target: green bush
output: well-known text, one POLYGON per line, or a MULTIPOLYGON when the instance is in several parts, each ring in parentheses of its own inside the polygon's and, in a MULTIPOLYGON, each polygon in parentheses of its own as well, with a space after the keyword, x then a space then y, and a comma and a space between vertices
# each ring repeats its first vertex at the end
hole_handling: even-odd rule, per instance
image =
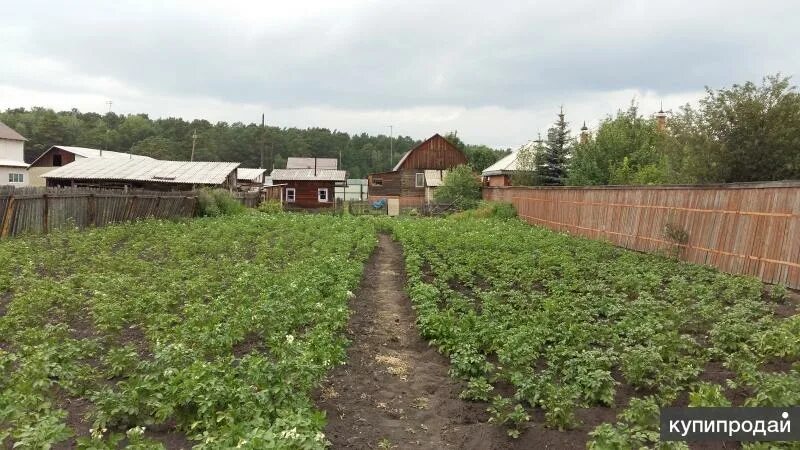
POLYGON ((276 200, 268 200, 261 203, 258 207, 258 211, 265 213, 277 213, 282 211, 283 209, 281 202, 276 200))
POLYGON ((204 188, 199 190, 198 195, 198 215, 212 217, 224 215, 229 215, 241 213, 246 209, 240 202, 236 200, 228 190, 222 189, 212 189, 204 188))
POLYGON ((442 186, 435 190, 434 197, 437 202, 444 203, 450 203, 461 209, 471 209, 477 206, 481 197, 481 184, 479 178, 473 174, 472 170, 469 166, 461 165, 451 170, 444 178, 442 186))

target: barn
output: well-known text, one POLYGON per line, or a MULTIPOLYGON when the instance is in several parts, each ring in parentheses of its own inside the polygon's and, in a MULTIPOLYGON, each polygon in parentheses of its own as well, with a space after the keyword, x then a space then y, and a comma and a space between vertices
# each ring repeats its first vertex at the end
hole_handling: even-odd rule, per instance
POLYGON ((135 155, 113 151, 98 149, 81 147, 56 145, 52 146, 33 161, 28 170, 31 186, 46 186, 46 180, 41 176, 57 167, 64 166, 73 162, 85 159, 94 158, 144 159, 150 160, 154 159, 147 156, 139 155, 135 155))
POLYGON ((233 189, 236 185, 236 169, 240 163, 226 162, 210 162, 166 161, 151 159, 101 158, 86 158, 54 169, 42 175, 49 187, 92 187, 116 189, 140 189, 166 191, 186 191, 206 186, 228 189, 233 189))
POLYGON ((287 169, 274 169, 271 174, 272 183, 276 185, 283 185, 283 201, 286 208, 325 209, 335 207, 335 193, 337 187, 346 186, 346 171, 337 169, 337 159, 319 158, 287 158, 287 169))
POLYGON ((370 174, 368 178, 369 182, 369 201, 376 201, 382 199, 399 199, 399 208, 406 208, 419 207, 432 199, 432 192, 440 184, 447 170, 467 163, 466 155, 451 143, 439 134, 435 135, 405 153, 392 171, 370 174))

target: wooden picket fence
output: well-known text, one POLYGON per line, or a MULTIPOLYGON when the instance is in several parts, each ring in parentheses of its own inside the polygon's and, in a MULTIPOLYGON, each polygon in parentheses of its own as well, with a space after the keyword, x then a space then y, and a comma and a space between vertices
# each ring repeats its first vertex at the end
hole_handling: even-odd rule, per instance
POLYGON ((486 187, 483 191, 484 199, 514 203, 520 217, 530 223, 595 239, 605 240, 622 247, 648 252, 663 252, 674 254, 687 261, 712 266, 729 273, 755 276, 768 283, 782 284, 800 290, 800 182, 772 182, 689 186, 614 186, 592 187, 486 187))
POLYGON ((194 216, 197 200, 197 192, 188 192, 130 191, 87 188, 15 188, 11 186, 0 186, 0 237, 16 236, 23 234, 39 234, 66 227, 75 227, 82 229, 89 227, 99 227, 114 223, 145 218, 156 218, 169 219, 194 216))

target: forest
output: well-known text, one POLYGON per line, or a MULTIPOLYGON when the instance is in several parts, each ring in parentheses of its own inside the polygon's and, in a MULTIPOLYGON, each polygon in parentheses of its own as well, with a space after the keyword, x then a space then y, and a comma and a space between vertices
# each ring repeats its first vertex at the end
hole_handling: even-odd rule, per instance
MULTIPOLYGON (((84 112, 75 109, 57 112, 49 108, 35 107, 30 109, 16 108, 0 112, 0 120, 26 137, 25 159, 28 164, 52 145, 78 146, 145 155, 164 160, 188 160, 191 154, 192 136, 196 132, 195 161, 228 161, 239 162, 245 167, 284 168, 288 156, 340 158, 340 167, 348 171, 349 178, 365 178, 367 174, 391 169, 404 153, 421 141, 408 136, 398 136, 355 134, 324 128, 282 128, 268 125, 219 122, 214 124, 202 119, 190 121, 175 117, 152 119, 146 114, 127 114, 84 112)), ((453 130, 445 135, 466 153, 474 170, 479 171, 496 161, 506 153, 481 145, 466 145, 453 130)))

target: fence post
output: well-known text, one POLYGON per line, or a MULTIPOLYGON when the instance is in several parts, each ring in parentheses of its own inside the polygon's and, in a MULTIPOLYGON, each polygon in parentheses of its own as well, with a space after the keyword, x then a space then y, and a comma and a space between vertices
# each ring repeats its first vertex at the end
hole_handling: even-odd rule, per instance
POLYGON ((96 199, 94 193, 90 193, 87 199, 87 211, 88 215, 87 220, 87 224, 92 227, 96 226, 96 199))
POLYGON ((13 212, 15 205, 15 200, 13 194, 9 196, 7 205, 6 209, 2 223, 2 229, 0 229, 0 237, 5 237, 9 236, 11 225, 13 218, 13 212))
POLYGON ((49 227, 49 204, 48 197, 47 193, 44 193, 42 199, 43 197, 43 218, 42 222, 43 226, 43 232, 44 234, 48 233, 49 227))

